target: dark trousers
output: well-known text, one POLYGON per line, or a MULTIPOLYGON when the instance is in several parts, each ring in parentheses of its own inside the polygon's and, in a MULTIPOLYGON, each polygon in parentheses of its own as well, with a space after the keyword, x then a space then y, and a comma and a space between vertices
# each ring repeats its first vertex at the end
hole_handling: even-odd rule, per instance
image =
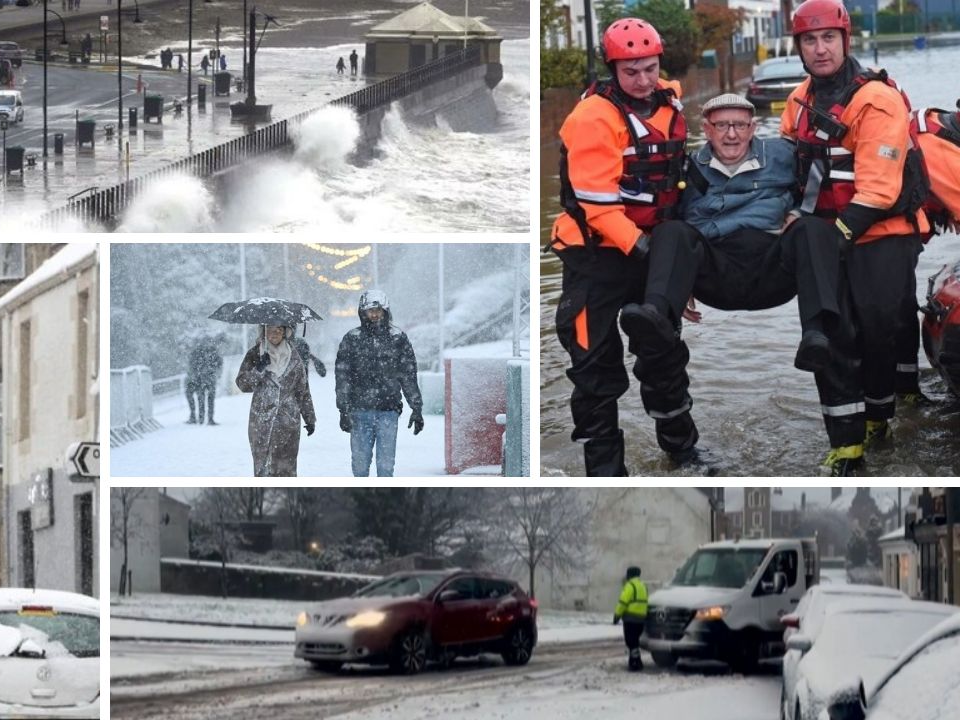
MULTIPOLYGON (((816 376, 826 427, 833 447, 861 442, 864 432, 859 364, 850 306, 843 302, 840 253, 833 232, 820 218, 797 219, 780 238, 762 231, 743 229, 721 238, 705 239, 695 228, 681 221, 671 221, 660 225, 652 232, 646 300, 657 304, 657 298, 666 298, 675 319, 680 317, 687 298, 691 295, 705 304, 723 310, 760 310, 782 305, 797 296, 801 330, 820 330, 830 337, 833 354, 832 363, 816 376)), ((655 368, 652 360, 644 358, 640 364, 645 374, 686 372, 684 368, 655 368)))
POLYGON ((898 360, 907 356, 900 344, 908 345, 915 364, 917 348, 912 337, 916 330, 916 280, 915 269, 921 246, 918 236, 891 236, 856 246, 847 252, 845 260, 846 278, 862 364, 861 370, 866 420, 888 420, 894 416, 898 360))
MULTIPOLYGON (((920 330, 919 307, 916 301, 914 287, 913 302, 910 302, 911 298, 906 298, 902 306, 903 317, 901 326, 896 338, 896 359, 895 390, 897 394, 919 393, 918 360, 920 345, 920 330)), ((917 262, 923 246, 918 244, 918 250, 914 257, 912 272, 915 284, 917 262)))
POLYGON ((186 389, 186 393, 191 419, 195 418, 195 410, 197 411, 196 416, 197 421, 201 424, 205 421, 205 398, 209 419, 212 423, 214 416, 215 386, 197 383, 188 383, 186 389), (196 407, 194 400, 194 395, 196 395, 196 407))
MULTIPOLYGON (((629 381, 624 362, 624 350, 618 326, 619 313, 624 304, 642 302, 647 270, 647 263, 625 256, 619 249, 570 247, 557 252, 564 264, 561 296, 556 313, 557 337, 572 360, 566 375, 575 386, 570 399, 574 425, 572 440, 583 442, 587 476, 626 476, 623 434, 619 427, 618 400, 628 389, 629 381)), ((644 404, 667 408, 686 407, 682 413, 689 422, 689 398, 684 371, 669 389, 671 397, 658 397, 656 388, 642 391, 644 404)), ((669 426, 663 432, 658 423, 658 439, 670 446, 669 426)), ((692 445, 696 440, 694 427, 693 433, 682 433, 682 442, 692 445)))
POLYGON ((639 650, 639 641, 644 629, 644 621, 631 621, 625 616, 622 623, 623 629, 624 640, 628 650, 632 651, 639 650))

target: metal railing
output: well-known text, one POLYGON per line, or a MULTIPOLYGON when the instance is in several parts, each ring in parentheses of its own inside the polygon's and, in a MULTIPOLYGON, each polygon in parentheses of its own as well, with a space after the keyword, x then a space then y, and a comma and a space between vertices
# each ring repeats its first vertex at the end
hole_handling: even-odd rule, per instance
POLYGON ((160 397, 185 396, 186 381, 187 373, 180 373, 180 374, 152 381, 151 386, 152 397, 160 397))
POLYGON ((146 366, 133 366, 120 369, 111 369, 110 402, 110 428, 111 448, 141 437, 144 433, 161 428, 160 424, 153 418, 152 409, 153 391, 151 370, 146 366))
POLYGON ((453 76, 469 68, 483 64, 480 46, 471 46, 414 69, 394 76, 322 105, 260 128, 253 132, 218 145, 131 180, 91 193, 85 197, 72 199, 67 205, 48 212, 40 217, 38 224, 46 228, 54 227, 69 219, 79 220, 85 222, 106 220, 117 217, 148 185, 159 179, 173 175, 189 174, 200 177, 206 177, 232 166, 250 157, 281 148, 291 142, 292 130, 298 127, 311 115, 326 106, 343 106, 352 108, 359 116, 389 104, 436 82, 453 76))

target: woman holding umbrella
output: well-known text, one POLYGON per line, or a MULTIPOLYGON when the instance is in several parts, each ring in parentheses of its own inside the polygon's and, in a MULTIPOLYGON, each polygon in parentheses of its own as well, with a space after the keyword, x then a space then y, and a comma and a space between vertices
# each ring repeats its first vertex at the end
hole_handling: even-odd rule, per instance
POLYGON ((316 419, 305 366, 291 341, 296 323, 322 319, 306 305, 270 298, 257 298, 240 303, 229 303, 216 310, 212 318, 234 323, 260 324, 258 342, 246 353, 235 381, 241 392, 253 393, 248 424, 248 434, 256 476, 288 477, 297 475, 297 460, 300 438, 300 420, 302 416, 308 437, 315 431, 316 419))

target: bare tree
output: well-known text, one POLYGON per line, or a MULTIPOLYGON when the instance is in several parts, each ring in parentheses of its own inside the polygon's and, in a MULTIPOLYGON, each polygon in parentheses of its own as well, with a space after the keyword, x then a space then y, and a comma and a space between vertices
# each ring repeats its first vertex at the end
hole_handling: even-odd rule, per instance
POLYGON ((118 589, 119 595, 129 594, 132 590, 127 583, 129 563, 129 544, 131 539, 142 538, 139 524, 131 524, 131 519, 138 501, 146 496, 149 488, 137 487, 116 487, 110 489, 111 503, 111 546, 118 546, 122 548, 122 559, 118 589))
POLYGON ((221 565, 220 580, 222 598, 228 597, 228 582, 226 566, 232 553, 242 542, 242 535, 229 526, 244 518, 239 513, 234 488, 211 487, 202 489, 198 500, 194 506, 194 516, 200 526, 198 535, 194 540, 194 550, 204 554, 215 551, 219 557, 221 565))
POLYGON ((589 537, 589 528, 596 497, 590 500, 577 488, 521 487, 490 489, 487 494, 491 501, 487 506, 492 510, 488 527, 491 537, 490 546, 503 552, 508 563, 524 565, 528 572, 530 596, 536 597, 535 578, 537 568, 546 561, 559 570, 574 569, 582 564, 589 537))

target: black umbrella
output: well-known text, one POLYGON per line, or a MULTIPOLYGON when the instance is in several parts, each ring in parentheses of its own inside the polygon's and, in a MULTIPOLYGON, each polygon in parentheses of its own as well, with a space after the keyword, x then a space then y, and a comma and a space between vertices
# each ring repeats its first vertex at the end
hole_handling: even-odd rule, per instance
POLYGON ((281 326, 293 326, 315 320, 322 320, 322 317, 307 305, 282 299, 261 297, 239 302, 225 303, 208 317, 230 323, 281 326))

